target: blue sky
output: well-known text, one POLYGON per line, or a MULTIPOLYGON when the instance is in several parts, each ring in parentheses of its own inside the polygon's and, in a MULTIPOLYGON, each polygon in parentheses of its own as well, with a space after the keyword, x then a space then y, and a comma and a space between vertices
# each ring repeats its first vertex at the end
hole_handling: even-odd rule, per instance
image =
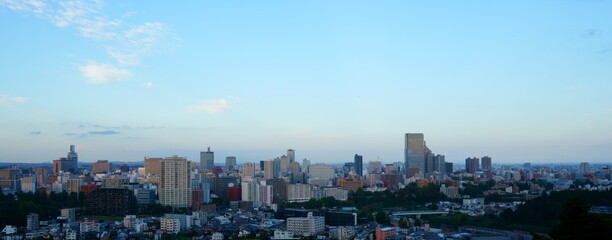
POLYGON ((82 160, 139 161, 145 156, 162 157, 177 154, 197 161, 199 151, 211 146, 220 161, 229 155, 237 156, 239 162, 259 161, 284 154, 287 148, 295 148, 297 159, 309 158, 314 162, 347 162, 357 153, 364 155, 364 160, 403 161, 403 133, 423 132, 431 150, 456 163, 468 157, 489 155, 497 163, 544 162, 612 162, 612 4, 608 1, 285 1, 195 1, 178 3, 169 1, 38 1, 0 0, 0 142, 0 162, 46 162, 64 155, 70 144, 75 144, 82 160))

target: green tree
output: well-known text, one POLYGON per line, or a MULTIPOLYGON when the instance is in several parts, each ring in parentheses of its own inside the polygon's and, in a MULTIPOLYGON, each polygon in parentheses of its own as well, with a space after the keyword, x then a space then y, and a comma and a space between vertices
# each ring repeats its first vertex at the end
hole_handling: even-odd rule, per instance
POLYGON ((612 232, 612 221, 610 221, 610 217, 589 213, 590 206, 580 196, 575 196, 570 198, 563 203, 563 208, 559 215, 561 222, 552 229, 550 234, 553 239, 558 240, 591 239, 609 239, 610 235, 612 232))
POLYGON ((400 219, 402 220, 398 221, 398 226, 401 228, 407 228, 408 226, 408 221, 404 220, 406 219, 400 219))
POLYGON ((467 222, 467 216, 463 214, 458 214, 454 216, 454 224, 455 228, 457 228, 466 224, 467 222))
POLYGON ((375 221, 380 224, 388 224, 390 223, 389 219, 385 213, 381 211, 379 211, 375 216, 375 221))

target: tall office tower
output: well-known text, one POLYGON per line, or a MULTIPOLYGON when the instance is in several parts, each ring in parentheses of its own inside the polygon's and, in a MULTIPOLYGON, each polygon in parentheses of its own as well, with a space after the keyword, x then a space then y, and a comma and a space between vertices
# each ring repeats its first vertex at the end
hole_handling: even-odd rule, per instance
POLYGON ((586 174, 590 172, 590 167, 588 162, 583 162, 581 163, 580 164, 580 174, 586 174))
POLYGON ((269 179, 274 178, 275 175, 274 170, 274 160, 266 160, 268 161, 264 161, 264 177, 265 179, 269 179))
POLYGON ((382 163, 379 161, 370 161, 368 164, 368 172, 369 174, 376 173, 382 173, 382 163))
POLYGON ((279 173, 282 173, 280 174, 287 172, 289 169, 289 161, 287 156, 284 155, 280 157, 280 169, 279 173))
POLYGON ((111 171, 111 163, 107 160, 98 160, 98 161, 92 164, 92 172, 95 173, 106 173, 111 171))
POLYGON ((200 152, 200 170, 205 170, 212 171, 212 170, 214 166, 214 152, 210 151, 210 147, 209 146, 206 152, 200 152))
POLYGON ((445 172, 451 174, 449 173, 453 173, 454 169, 453 171, 453 163, 451 162, 445 162, 445 172))
POLYGON ((417 168, 419 172, 426 173, 425 165, 426 159, 426 149, 425 145, 424 136, 422 133, 405 133, 405 158, 404 160, 406 172, 414 172, 417 168))
POLYGON ((272 178, 274 179, 269 179, 266 181, 266 185, 268 185, 272 186, 273 199, 273 203, 275 203, 279 204, 285 202, 287 199, 287 183, 284 179, 280 178, 272 178))
POLYGON ((53 167, 52 169, 54 174, 58 174, 60 171, 67 172, 76 173, 78 169, 78 156, 76 152, 75 151, 75 147, 74 145, 70 145, 70 153, 69 151, 66 158, 61 158, 57 160, 53 160, 53 167))
POLYGON ((361 155, 355 154, 354 159, 354 161, 355 173, 360 176, 363 176, 363 157, 361 155))
POLYGON ((484 171, 488 171, 492 170, 492 161, 491 157, 487 156, 485 156, 481 158, 481 169, 484 171))
POLYGON ((435 157, 431 150, 425 146, 426 150, 425 151, 425 172, 428 173, 433 173, 435 169, 434 158, 435 157))
POLYGON ((253 177, 255 174, 255 164, 253 163, 246 163, 242 165, 241 172, 242 176, 249 177, 253 177))
POLYGON ((294 149, 288 149, 287 152, 287 156, 290 164, 291 163, 295 162, 295 153, 294 149))
POLYGON ((309 161, 311 160, 309 160, 305 158, 305 159, 302 160, 302 165, 303 171, 307 171, 309 167, 311 162, 309 161))
POLYGON ((145 157, 144 161, 145 169, 145 174, 148 175, 155 175, 159 176, 161 175, 160 166, 160 160, 161 162, 162 158, 149 158, 145 157))
POLYGON ((73 173, 77 173, 78 167, 78 155, 75 150, 75 145, 70 145, 70 152, 67 153, 68 166, 66 167, 67 171, 73 173))
POLYGON ((233 171, 235 169, 236 163, 236 157, 234 156, 227 156, 226 159, 226 164, 225 169, 226 167, 227 171, 233 171))
POLYGON ((190 177, 189 171, 190 173, 189 163, 186 158, 180 157, 176 156, 164 158, 160 162, 161 177, 160 180, 159 196, 160 204, 166 206, 171 206, 174 208, 184 208, 191 207, 191 189, 189 175, 190 177))
POLYGON ((445 173, 445 156, 443 155, 438 154, 433 157, 433 162, 434 168, 433 170, 440 173, 445 173))
POLYGON ((471 173, 475 173, 479 168, 479 158, 474 157, 472 158, 467 158, 465 161, 466 168, 466 172, 471 173))

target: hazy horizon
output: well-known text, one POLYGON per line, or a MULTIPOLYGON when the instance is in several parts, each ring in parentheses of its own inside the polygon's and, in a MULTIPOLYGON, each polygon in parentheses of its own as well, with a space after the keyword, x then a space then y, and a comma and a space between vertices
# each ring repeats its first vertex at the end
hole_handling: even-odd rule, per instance
POLYGON ((232 155, 240 162, 265 160, 285 154, 287 148, 296 149, 296 160, 307 158, 313 162, 350 162, 355 154, 364 155, 364 163, 378 159, 384 162, 403 161, 404 133, 424 133, 427 144, 434 153, 445 155, 447 161, 459 163, 468 157, 491 156, 494 163, 540 162, 545 163, 612 162, 612 27, 610 23, 611 1, 525 1, 389 2, 341 1, 192 2, 188 4, 160 1, 50 1, 0 0, 0 29, 2 33, 0 84, 0 162, 47 162, 65 156, 70 144, 75 144, 81 161, 141 161, 145 156, 160 157, 180 155, 199 162, 198 152, 211 146, 219 162, 232 155))

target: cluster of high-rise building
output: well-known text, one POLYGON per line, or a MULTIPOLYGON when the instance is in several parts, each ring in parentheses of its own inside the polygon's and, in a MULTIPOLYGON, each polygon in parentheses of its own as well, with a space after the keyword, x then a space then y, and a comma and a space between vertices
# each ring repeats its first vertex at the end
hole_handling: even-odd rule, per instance
POLYGON ((490 171, 493 169, 492 166, 492 161, 491 157, 485 156, 480 159, 476 157, 466 158, 465 162, 465 166, 466 172, 471 173, 476 173, 478 171, 490 171))
MULTIPOLYGON (((521 169, 504 166, 493 168, 491 156, 472 157, 465 159, 465 170, 454 168, 452 162, 446 162, 444 155, 434 153, 427 147, 423 133, 405 133, 404 161, 386 163, 376 160, 369 161, 365 165, 363 155, 355 154, 352 160, 339 166, 322 163, 311 164, 311 160, 296 161, 296 151, 289 148, 285 154, 265 160, 240 163, 236 156, 225 156, 225 165, 215 164, 215 154, 210 147, 200 153, 199 163, 180 156, 144 158, 144 164, 131 166, 114 164, 106 159, 91 163, 91 168, 84 164, 79 166, 75 146, 71 145, 67 157, 54 160, 51 167, 20 168, 16 165, 0 170, 0 186, 5 193, 26 192, 67 192, 71 194, 84 194, 84 213, 91 215, 120 216, 132 216, 155 204, 178 209, 188 209, 194 215, 167 215, 160 219, 162 232, 175 233, 194 225, 202 227, 207 220, 203 215, 214 216, 220 211, 233 210, 263 212, 278 211, 281 204, 307 202, 332 197, 337 200, 347 201, 351 193, 362 189, 366 191, 396 191, 414 182, 418 188, 431 184, 441 184, 440 191, 450 198, 462 198, 474 200, 460 194, 461 183, 457 179, 494 180, 502 189, 495 192, 517 193, 519 189, 507 183, 514 181, 525 181, 533 179, 545 179, 549 182, 579 178, 610 179, 610 168, 595 169, 586 162, 573 169, 560 171, 525 164, 521 169)), ((299 211, 298 215, 286 218, 286 232, 277 232, 278 236, 315 235, 327 225, 343 227, 329 232, 334 235, 359 238, 355 230, 344 226, 357 226, 356 216, 332 212, 319 212, 314 215, 299 211)), ((394 229, 382 227, 371 233, 377 236, 394 236, 398 233, 394 229)), ((145 220, 128 217, 129 225, 142 230, 148 226, 145 220)), ((38 214, 29 214, 27 220, 29 229, 37 229, 38 214)), ((61 214, 69 221, 74 221, 74 209, 64 209, 61 214)), ((98 225, 87 220, 82 222, 83 229, 99 229, 98 225)), ((567 188, 569 182, 557 181, 554 187, 561 189, 567 188)), ((528 192, 543 191, 537 185, 528 192)), ((219 217, 220 222, 228 221, 219 217)))
POLYGON ((425 174, 440 173, 445 173, 448 167, 444 155, 434 154, 426 145, 424 138, 424 134, 420 133, 405 133, 405 151, 404 155, 405 157, 404 162, 407 176, 412 177, 419 173, 425 174))

